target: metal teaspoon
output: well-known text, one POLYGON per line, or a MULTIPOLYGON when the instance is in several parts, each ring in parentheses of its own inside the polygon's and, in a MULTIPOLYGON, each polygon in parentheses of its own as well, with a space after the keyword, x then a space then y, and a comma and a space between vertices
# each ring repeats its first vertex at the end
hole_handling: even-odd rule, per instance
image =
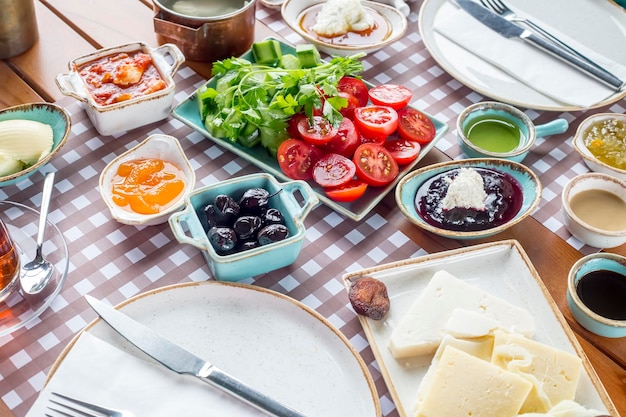
POLYGON ((49 281, 53 273, 54 269, 53 265, 42 256, 42 249, 51 194, 53 189, 54 175, 54 171, 46 174, 42 195, 41 209, 38 228, 36 256, 33 260, 23 265, 20 272, 20 281, 22 289, 25 293, 33 295, 37 294, 43 290, 49 281))

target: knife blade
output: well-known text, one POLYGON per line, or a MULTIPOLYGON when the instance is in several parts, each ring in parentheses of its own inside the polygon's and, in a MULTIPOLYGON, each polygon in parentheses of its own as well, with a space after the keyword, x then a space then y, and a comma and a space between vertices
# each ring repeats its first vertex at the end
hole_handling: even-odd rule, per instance
POLYGON ((306 417, 301 412, 282 404, 223 371, 212 364, 170 341, 143 324, 138 322, 107 304, 89 295, 85 295, 87 302, 99 316, 124 338, 141 350, 174 372, 181 374, 188 374, 198 378, 204 382, 210 384, 262 411, 277 417, 306 417))
POLYGON ((624 86, 625 82, 603 68, 595 66, 553 43, 516 24, 509 21, 497 14, 477 3, 471 0, 456 0, 458 5, 481 23, 502 36, 508 38, 519 38, 526 42, 547 52, 575 68, 590 75, 601 82, 617 91, 621 90, 624 86))

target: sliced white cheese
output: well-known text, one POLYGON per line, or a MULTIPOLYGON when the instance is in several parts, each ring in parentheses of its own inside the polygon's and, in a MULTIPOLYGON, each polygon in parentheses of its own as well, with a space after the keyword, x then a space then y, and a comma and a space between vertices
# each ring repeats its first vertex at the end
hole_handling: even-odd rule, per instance
POLYGON ((467 339, 478 338, 493 335, 494 331, 501 328, 500 323, 496 320, 485 315, 484 312, 480 312, 459 308, 453 309, 444 327, 444 333, 448 334, 457 338, 462 338, 467 339))
POLYGON ((450 335, 445 335, 440 344, 433 358, 429 367, 422 380, 418 389, 417 400, 417 406, 418 408, 425 399, 425 393, 430 385, 434 374, 439 364, 439 361, 446 348, 450 346, 469 354, 482 360, 489 362, 492 356, 493 342, 493 336, 489 336, 469 339, 462 339, 456 338, 450 335))
POLYGON ((556 405, 546 413, 525 413, 520 415, 520 417, 598 417, 607 413, 592 409, 588 409, 574 401, 564 400, 556 405))
POLYGON ((502 368, 519 375, 532 383, 533 388, 525 402, 521 411, 526 413, 535 412, 545 413, 561 401, 574 399, 582 368, 582 361, 578 356, 528 338, 518 334, 512 334, 496 330, 494 337, 494 344, 491 362, 502 368))
POLYGON ((436 272, 424 290, 417 298, 392 332, 389 343, 389 349, 395 358, 403 358, 434 353, 444 334, 444 328, 453 311, 458 308, 477 312, 497 321, 504 330, 521 333, 529 337, 533 336, 535 329, 533 318, 528 311, 490 294, 455 277, 444 270, 436 272))
POLYGON ((466 417, 470 416, 491 417, 513 417, 517 415, 527 395, 532 387, 531 383, 519 376, 481 359, 475 357, 452 346, 447 346, 438 360, 428 384, 424 391, 424 399, 418 407, 415 417, 466 417))

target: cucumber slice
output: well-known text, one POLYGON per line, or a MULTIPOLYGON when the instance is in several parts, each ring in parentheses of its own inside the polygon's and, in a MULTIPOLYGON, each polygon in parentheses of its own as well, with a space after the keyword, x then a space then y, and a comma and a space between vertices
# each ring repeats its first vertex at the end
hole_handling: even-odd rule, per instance
POLYGON ((282 56, 282 52, 280 47, 280 43, 276 40, 272 39, 268 39, 263 41, 257 42, 252 45, 252 52, 255 60, 257 64, 272 66, 277 65, 280 61, 282 56))
POLYGON ((312 44, 303 44, 296 46, 296 54, 300 62, 302 68, 311 68, 317 66, 321 63, 321 58, 319 52, 316 47, 312 44))
POLYGON ((283 68, 288 69, 300 69, 301 67, 301 63, 299 59, 295 55, 291 54, 287 54, 283 55, 280 62, 280 66, 283 68))

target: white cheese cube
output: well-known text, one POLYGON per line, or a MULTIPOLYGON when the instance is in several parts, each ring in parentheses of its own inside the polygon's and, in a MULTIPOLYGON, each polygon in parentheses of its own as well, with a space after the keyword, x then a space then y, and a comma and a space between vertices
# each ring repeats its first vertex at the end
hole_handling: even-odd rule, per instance
POLYGON ((389 343, 389 349, 396 359, 434 353, 444 334, 444 328, 454 310, 458 308, 473 311, 498 322, 501 328, 513 332, 518 332, 530 337, 535 333, 534 321, 529 312, 525 310, 454 277, 446 271, 438 271, 433 276, 424 290, 417 298, 392 332, 389 343))
POLYGON ((447 346, 440 357, 424 392, 424 398, 416 412, 415 417, 464 417, 472 416, 489 417, 513 417, 517 415, 526 397, 532 388, 532 384, 523 378, 488 362, 473 356, 451 346, 447 346))
POLYGON ((578 356, 527 338, 522 335, 496 331, 491 362, 502 368, 520 375, 533 384, 533 388, 524 403, 521 411, 525 413, 537 412, 545 413, 561 401, 574 399, 582 368, 582 361, 578 356))
POLYGON ((478 338, 493 335, 493 332, 501 327, 498 321, 486 316, 484 313, 459 308, 453 309, 444 327, 444 333, 448 334, 457 338, 462 338, 467 339, 478 338))

